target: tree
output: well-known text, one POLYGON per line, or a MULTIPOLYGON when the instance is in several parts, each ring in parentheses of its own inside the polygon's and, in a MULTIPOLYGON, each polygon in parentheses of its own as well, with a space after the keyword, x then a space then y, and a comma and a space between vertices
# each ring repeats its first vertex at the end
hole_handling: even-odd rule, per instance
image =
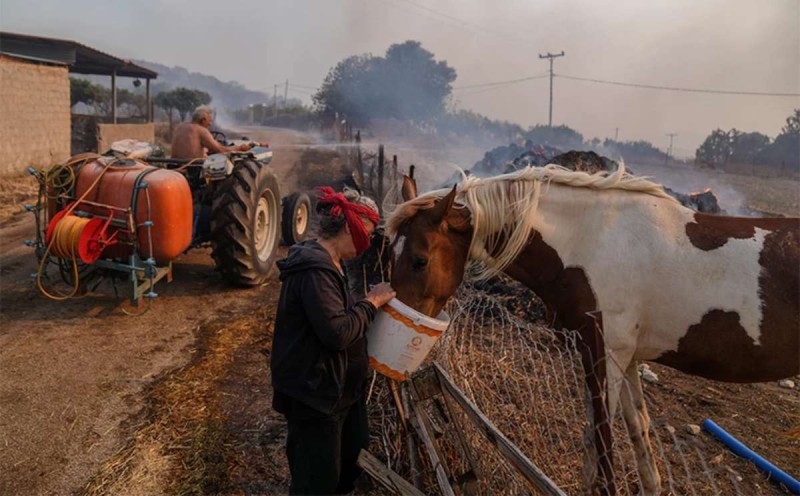
POLYGON ((740 163, 755 164, 759 159, 763 159, 763 156, 770 144, 770 138, 762 133, 755 132, 747 133, 743 133, 734 129, 729 132, 729 136, 731 141, 731 160, 740 163))
POLYGON ((330 70, 319 90, 313 97, 317 109, 324 115, 331 116, 338 114, 346 116, 354 122, 363 123, 375 114, 375 109, 370 105, 375 99, 376 89, 373 84, 371 74, 377 65, 376 58, 370 55, 360 55, 349 57, 343 60, 330 70))
POLYGON ((397 118, 411 120, 426 120, 431 117, 440 115, 444 110, 445 100, 452 90, 450 85, 456 78, 456 72, 443 61, 435 61, 433 54, 424 49, 418 41, 408 41, 390 46, 383 61, 378 62, 381 69, 385 91, 393 97, 386 103, 391 105, 385 110, 397 118))
POLYGON ((696 160, 705 163, 716 166, 723 166, 727 163, 733 152, 731 139, 729 133, 720 129, 716 129, 710 134, 696 151, 696 160))
POLYGON ((513 142, 519 140, 524 131, 518 124, 502 121, 492 120, 480 114, 467 110, 458 110, 454 109, 444 113, 435 119, 434 124, 441 135, 450 134, 454 137, 462 137, 469 136, 476 143, 487 147, 496 146, 498 142, 513 142))
POLYGON ((91 108, 95 113, 102 114, 107 114, 109 110, 111 98, 110 90, 100 85, 91 82, 85 79, 74 78, 70 77, 70 101, 71 107, 79 103, 82 103, 91 108))
POLYGON ((782 129, 782 134, 800 134, 800 109, 795 109, 792 115, 789 116, 786 120, 786 125, 782 129))
POLYGON ((124 109, 126 114, 131 117, 142 117, 146 115, 147 109, 147 105, 146 96, 141 93, 137 93, 124 89, 117 89, 117 99, 118 105, 124 109))
POLYGON ((456 72, 443 61, 435 61, 432 53, 426 50, 416 40, 390 46, 385 57, 376 57, 368 54, 349 57, 343 60, 330 70, 318 92, 313 97, 317 110, 328 117, 338 114, 361 126, 372 118, 392 118, 405 120, 428 121, 444 113, 446 100, 452 89, 450 85, 456 79, 456 72))
POLYGON ((786 119, 786 123, 777 137, 770 144, 770 138, 762 133, 754 132, 744 132, 734 129, 726 132, 720 129, 713 131, 696 151, 696 160, 716 166, 725 166, 729 161, 739 163, 780 168, 785 172, 795 173, 800 172, 800 109, 795 109, 791 115, 786 119))
POLYGON ((212 98, 208 93, 198 90, 182 87, 168 91, 162 92, 155 95, 154 103, 166 111, 171 127, 173 122, 173 110, 178 112, 178 115, 181 120, 186 120, 193 110, 200 106, 209 104, 212 98))
POLYGON ((800 109, 795 109, 793 113, 786 120, 786 125, 782 128, 782 132, 776 137, 774 141, 765 152, 766 157, 769 164, 778 167, 792 171, 796 174, 800 169, 800 109))

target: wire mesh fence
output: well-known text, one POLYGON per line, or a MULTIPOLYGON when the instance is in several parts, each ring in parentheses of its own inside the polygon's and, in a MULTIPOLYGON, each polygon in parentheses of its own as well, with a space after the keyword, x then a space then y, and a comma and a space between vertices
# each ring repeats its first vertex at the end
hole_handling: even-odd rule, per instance
MULTIPOLYGON (((531 292, 511 281, 497 280, 489 283, 463 285, 449 307, 452 323, 430 358, 441 364, 458 386, 514 444, 567 494, 584 494, 592 491, 592 481, 596 481, 596 455, 587 390, 580 358, 578 337, 573 333, 554 331, 534 322, 541 321, 542 305, 531 292)), ((755 477, 743 482, 740 471, 754 468, 741 463, 735 468, 718 461, 719 447, 701 437, 689 435, 671 424, 669 414, 651 418, 649 429, 654 459, 662 481, 662 494, 780 494, 778 490, 755 477)), ((456 474, 469 471, 464 463, 471 458, 477 467, 479 494, 525 494, 532 491, 503 458, 496 455, 468 423, 456 421, 472 454, 463 453, 456 438, 458 429, 443 429, 440 441, 456 474)), ((643 491, 636 453, 628 429, 618 408, 612 420, 614 468, 616 495, 638 494, 643 491)), ((431 417, 441 423, 454 424, 442 415, 443 409, 428 404, 431 417)))

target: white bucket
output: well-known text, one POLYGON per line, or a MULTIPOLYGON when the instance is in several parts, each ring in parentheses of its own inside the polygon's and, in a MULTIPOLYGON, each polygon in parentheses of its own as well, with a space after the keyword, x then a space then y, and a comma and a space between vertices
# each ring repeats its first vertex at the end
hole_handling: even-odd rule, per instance
POLYGON ((443 310, 436 319, 432 318, 420 313, 395 298, 378 311, 375 319, 366 333, 370 366, 378 372, 395 380, 404 381, 406 373, 413 373, 418 369, 436 342, 449 325, 450 318, 443 310))

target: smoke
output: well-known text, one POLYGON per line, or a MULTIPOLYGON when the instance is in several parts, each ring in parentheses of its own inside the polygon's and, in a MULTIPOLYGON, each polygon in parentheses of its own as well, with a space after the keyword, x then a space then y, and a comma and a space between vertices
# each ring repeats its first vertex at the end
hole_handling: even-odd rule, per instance
POLYGON ((487 150, 508 143, 503 138, 476 140, 476 136, 466 135, 448 135, 445 131, 423 132, 405 124, 383 121, 385 122, 374 122, 365 145, 369 147, 369 143, 384 143, 386 156, 390 158, 394 155, 398 155, 398 166, 401 171, 408 172, 410 164, 415 166, 415 177, 420 191, 426 191, 437 187, 444 181, 459 171, 471 169, 476 162, 482 158, 487 150))
POLYGON ((753 211, 746 206, 746 195, 717 174, 708 173, 693 168, 689 170, 676 167, 638 165, 630 164, 631 168, 638 174, 648 176, 654 181, 682 193, 701 192, 709 188, 717 197, 720 206, 728 215, 749 216, 754 215, 753 211))

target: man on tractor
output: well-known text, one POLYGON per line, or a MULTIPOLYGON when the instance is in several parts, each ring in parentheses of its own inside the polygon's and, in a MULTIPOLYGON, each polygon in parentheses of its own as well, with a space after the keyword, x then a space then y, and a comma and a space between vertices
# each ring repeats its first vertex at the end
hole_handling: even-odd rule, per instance
POLYGON ((248 151, 252 148, 252 144, 242 144, 234 146, 227 146, 223 145, 213 138, 209 130, 213 120, 212 112, 206 107, 197 107, 192 116, 192 122, 181 123, 174 129, 171 150, 172 158, 186 159, 205 158, 207 154, 248 151))

